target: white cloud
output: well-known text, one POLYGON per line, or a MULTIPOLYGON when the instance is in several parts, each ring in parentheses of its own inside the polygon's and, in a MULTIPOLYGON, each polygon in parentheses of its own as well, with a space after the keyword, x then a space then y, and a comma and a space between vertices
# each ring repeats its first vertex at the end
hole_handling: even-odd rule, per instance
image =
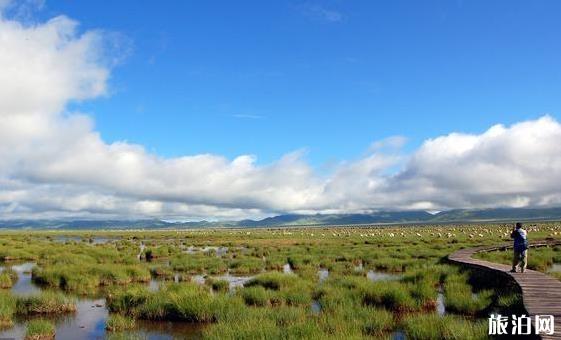
POLYGON ((561 188, 561 142, 561 125, 549 115, 536 120, 523 122, 507 127, 497 124, 478 136, 456 133, 426 141, 423 145, 412 157, 405 171, 394 180, 402 185, 421 186, 424 190, 435 191, 430 197, 432 202, 439 202, 439 206, 462 206, 495 205, 520 206, 557 204, 561 201, 559 193, 561 188))
POLYGON ((342 21, 344 18, 343 14, 337 10, 329 9, 321 5, 317 4, 307 3, 299 6, 300 11, 306 16, 311 18, 318 19, 328 22, 334 23, 342 21))
POLYGON ((420 209, 439 210, 458 207, 523 206, 561 205, 561 124, 549 116, 508 126, 496 125, 480 135, 455 133, 428 140, 409 157, 399 152, 406 139, 398 136, 373 143, 364 157, 355 161, 343 162, 328 176, 319 176, 303 159, 301 152, 289 153, 272 164, 258 166, 253 155, 242 155, 232 160, 219 155, 203 154, 172 158, 164 158, 146 151, 143 146, 124 142, 106 143, 95 129, 94 122, 86 116, 65 111, 69 103, 106 95, 110 68, 119 57, 105 51, 107 34, 100 31, 79 32, 76 21, 61 16, 43 23, 25 24, 6 18, 0 20, 0 160, 0 218, 103 217, 138 217, 234 219, 249 217, 259 217, 278 212, 352 212, 376 209, 420 209))

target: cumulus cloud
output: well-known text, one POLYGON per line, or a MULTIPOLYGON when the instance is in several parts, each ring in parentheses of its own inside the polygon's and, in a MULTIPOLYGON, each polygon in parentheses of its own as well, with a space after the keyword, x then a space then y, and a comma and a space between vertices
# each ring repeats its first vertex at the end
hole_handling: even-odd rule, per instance
POLYGON ((480 134, 453 133, 428 140, 409 156, 400 152, 406 138, 398 136, 373 143, 361 159, 340 163, 330 175, 320 176, 304 160, 300 151, 293 152, 268 165, 258 166, 254 155, 241 155, 233 159, 211 154, 189 155, 173 158, 165 158, 149 152, 143 146, 124 142, 107 143, 103 140, 90 117, 66 110, 69 103, 107 95, 110 69, 120 57, 106 49, 109 36, 102 31, 81 32, 76 21, 61 15, 46 22, 30 24, 4 17, 0 18, 0 158, 0 218, 117 217, 155 217, 179 219, 235 219, 287 212, 361 212, 379 209, 420 209, 439 210, 458 207, 531 206, 561 205, 561 124, 549 116, 508 126, 497 125, 480 134))
POLYGON ((418 151, 414 154, 405 171, 395 178, 395 182, 401 186, 415 186, 423 188, 429 200, 442 207, 451 206, 530 206, 555 205, 561 202, 559 193, 561 188, 561 145, 558 141, 561 136, 561 124, 550 116, 545 116, 537 120, 522 122, 508 127, 496 125, 479 135, 472 135, 455 133, 426 141, 418 151))

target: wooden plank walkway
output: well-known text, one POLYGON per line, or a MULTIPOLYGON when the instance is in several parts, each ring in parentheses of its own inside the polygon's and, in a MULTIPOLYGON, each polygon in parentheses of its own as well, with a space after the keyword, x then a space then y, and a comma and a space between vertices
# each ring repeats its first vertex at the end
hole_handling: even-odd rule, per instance
MULTIPOLYGON (((472 258, 475 253, 512 248, 512 244, 503 244, 496 246, 470 248, 460 250, 448 256, 449 260, 454 263, 465 265, 484 270, 490 270, 501 275, 506 276, 517 284, 521 289, 523 297, 523 303, 528 314, 534 318, 535 315, 554 315, 555 319, 553 335, 542 335, 542 339, 561 339, 561 281, 541 272, 527 269, 524 273, 510 273, 511 265, 505 265, 472 258)), ((543 241, 545 242, 532 243, 531 247, 561 244, 561 241, 543 241)), ((530 249, 529 257, 533 256, 530 249)))

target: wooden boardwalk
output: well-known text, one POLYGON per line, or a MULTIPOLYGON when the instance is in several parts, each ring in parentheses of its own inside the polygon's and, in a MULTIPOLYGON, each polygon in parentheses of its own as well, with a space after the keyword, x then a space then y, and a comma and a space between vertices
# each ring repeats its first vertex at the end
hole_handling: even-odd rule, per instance
MULTIPOLYGON (((469 248, 460 250, 448 256, 451 262, 493 272, 500 275, 506 276, 517 284, 521 289, 523 297, 523 303, 528 314, 534 318, 535 315, 553 315, 555 318, 555 331, 553 335, 542 335, 542 339, 561 339, 561 281, 541 272, 527 269, 524 273, 510 273, 511 267, 510 265, 499 264, 472 258, 475 253, 512 248, 512 244, 504 244, 498 246, 469 248)), ((545 242, 531 244, 532 247, 560 244, 561 241, 545 242)), ((530 249, 529 257, 533 256, 530 249)))

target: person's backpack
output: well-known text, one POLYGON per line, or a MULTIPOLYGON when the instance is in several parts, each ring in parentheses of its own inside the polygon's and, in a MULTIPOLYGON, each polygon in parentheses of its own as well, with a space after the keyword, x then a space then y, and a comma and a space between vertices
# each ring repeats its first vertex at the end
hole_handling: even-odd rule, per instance
POLYGON ((524 235, 525 233, 524 234, 518 230, 518 236, 521 240, 522 238, 522 242, 521 242, 519 247, 523 249, 521 250, 527 250, 529 246, 528 239, 527 240, 527 235, 524 235))
POLYGON ((523 244, 524 251, 525 249, 526 251, 529 247, 529 243, 527 238, 525 238, 523 244))

